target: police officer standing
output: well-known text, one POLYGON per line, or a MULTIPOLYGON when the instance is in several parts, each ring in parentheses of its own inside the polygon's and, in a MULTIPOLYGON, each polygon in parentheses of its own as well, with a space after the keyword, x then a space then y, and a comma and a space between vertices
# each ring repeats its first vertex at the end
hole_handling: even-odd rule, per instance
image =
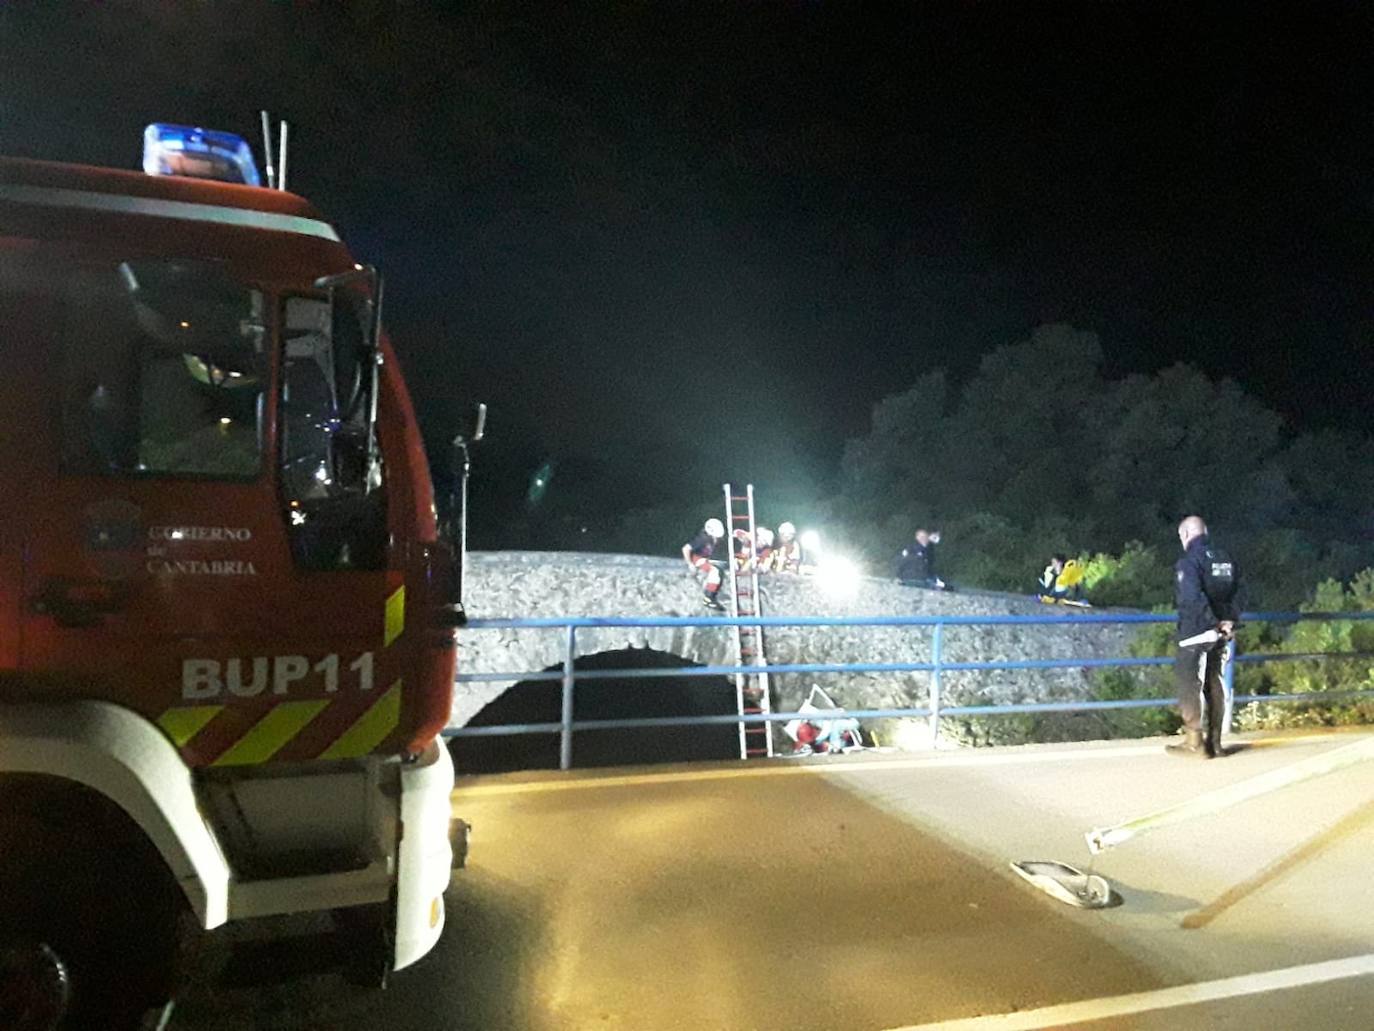
POLYGON ((1211 543, 1206 525, 1200 516, 1190 515, 1179 524, 1178 535, 1184 553, 1175 566, 1178 624, 1175 672, 1185 740, 1165 747, 1171 754, 1209 758, 1223 756, 1221 741, 1225 704, 1222 676, 1224 658, 1244 601, 1239 568, 1227 552, 1211 543), (1205 694, 1207 726, 1205 734, 1202 725, 1202 702, 1205 694))

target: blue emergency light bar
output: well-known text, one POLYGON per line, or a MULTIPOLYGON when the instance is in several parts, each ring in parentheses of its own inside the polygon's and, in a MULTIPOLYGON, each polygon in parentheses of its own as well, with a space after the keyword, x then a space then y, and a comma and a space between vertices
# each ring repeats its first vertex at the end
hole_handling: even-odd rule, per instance
POLYGON ((231 133, 164 123, 154 123, 147 126, 144 135, 143 168, 148 175, 181 176, 260 186, 260 179, 249 145, 240 137, 231 133))

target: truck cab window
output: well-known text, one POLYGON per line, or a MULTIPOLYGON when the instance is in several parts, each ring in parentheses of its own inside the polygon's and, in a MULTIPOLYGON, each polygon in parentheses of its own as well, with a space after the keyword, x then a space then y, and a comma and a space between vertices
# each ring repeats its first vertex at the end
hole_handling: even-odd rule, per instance
POLYGON ((338 289, 330 299, 292 295, 283 304, 280 446, 281 483, 296 563, 306 569, 381 568, 386 558, 386 503, 381 464, 370 451, 372 414, 371 347, 367 339, 365 315, 352 292, 338 289))
POLYGON ((263 294, 232 280, 221 266, 211 262, 137 260, 104 267, 67 270, 53 286, 65 295, 60 327, 53 327, 61 339, 62 367, 63 466, 70 472, 124 475, 183 476, 233 480, 256 479, 261 469, 265 363, 263 294))

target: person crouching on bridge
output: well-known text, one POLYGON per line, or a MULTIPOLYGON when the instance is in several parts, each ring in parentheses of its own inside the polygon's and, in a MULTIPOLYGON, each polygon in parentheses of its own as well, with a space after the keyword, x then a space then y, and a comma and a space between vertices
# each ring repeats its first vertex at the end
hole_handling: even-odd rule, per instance
POLYGON ((754 547, 748 531, 744 529, 735 529, 732 533, 732 549, 736 571, 740 573, 747 573, 753 568, 754 556, 754 547))
POLYGON ((1226 706, 1222 664, 1243 605, 1243 585, 1238 567, 1227 552, 1211 543, 1206 525, 1200 517, 1193 514, 1179 523, 1178 536, 1185 553, 1175 565, 1178 653, 1174 664, 1185 740, 1165 747, 1171 754, 1209 758, 1223 756, 1221 737, 1226 706), (1204 695, 1207 727, 1202 727, 1204 695))
POLYGON ((753 549, 755 566, 760 573, 773 571, 775 535, 772 530, 763 526, 757 526, 755 530, 754 545, 753 549))
POLYGON ((1040 601, 1045 603, 1068 602, 1075 602, 1086 604, 1083 591, 1084 568, 1076 559, 1069 559, 1062 554, 1055 554, 1044 571, 1038 583, 1039 588, 1038 595, 1040 601))
POLYGON ((772 571, 795 574, 800 573, 802 562, 802 547, 798 539, 795 526, 790 522, 783 522, 778 527, 776 544, 772 552, 772 571))
POLYGON ((721 568, 711 559, 725 532, 723 523, 716 518, 706 520, 701 531, 682 547, 682 556, 691 569, 704 575, 704 601, 707 606, 718 611, 724 611, 718 595, 722 580, 721 568))
POLYGON ((896 579, 903 585, 937 589, 945 588, 945 583, 937 577, 935 566, 935 547, 940 541, 940 532, 929 532, 923 528, 915 531, 914 540, 898 554, 896 569, 896 579))

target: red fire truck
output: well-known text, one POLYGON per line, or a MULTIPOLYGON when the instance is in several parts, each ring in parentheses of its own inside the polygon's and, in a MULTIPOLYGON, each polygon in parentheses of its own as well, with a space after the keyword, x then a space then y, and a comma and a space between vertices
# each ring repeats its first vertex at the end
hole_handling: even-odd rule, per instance
POLYGON ((454 769, 438 735, 450 715, 459 576, 454 551, 437 533, 435 501, 411 403, 380 321, 381 286, 376 270, 357 264, 328 221, 301 197, 225 173, 223 160, 179 161, 172 176, 0 158, 0 891, 0 1026, 123 1028, 166 999, 184 925, 205 929, 284 914, 331 913, 349 931, 348 954, 380 976, 418 960, 435 944, 444 923, 443 895, 466 828, 449 813, 454 769))

